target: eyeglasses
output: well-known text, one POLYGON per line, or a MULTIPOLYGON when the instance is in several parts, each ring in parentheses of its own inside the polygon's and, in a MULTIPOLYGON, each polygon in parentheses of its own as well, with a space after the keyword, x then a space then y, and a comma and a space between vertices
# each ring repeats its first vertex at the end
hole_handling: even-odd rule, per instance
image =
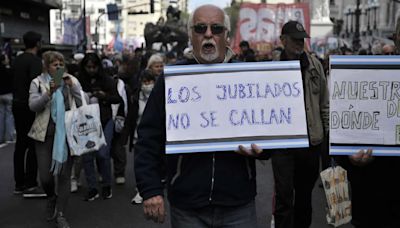
MULTIPOLYGON (((215 35, 221 34, 225 30, 225 26, 224 26, 220 24, 211 24, 210 26, 209 24, 212 34, 215 35)), ((196 33, 201 34, 205 34, 207 32, 208 26, 207 24, 197 24, 193 26, 192 27, 196 33)))

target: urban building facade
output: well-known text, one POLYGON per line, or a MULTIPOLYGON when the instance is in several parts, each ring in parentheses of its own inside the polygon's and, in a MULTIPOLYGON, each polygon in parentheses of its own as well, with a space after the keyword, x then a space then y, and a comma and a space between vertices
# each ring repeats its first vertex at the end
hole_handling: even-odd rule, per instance
POLYGON ((21 0, 7 1, 3 0, 5 1, 0 1, 0 36, 4 39, 9 39, 13 42, 17 44, 22 44, 22 37, 24 33, 30 30, 38 32, 42 35, 44 44, 50 43, 50 22, 49 11, 50 9, 59 8, 61 5, 61 0, 21 0))
MULTIPOLYGON (((166 18, 167 7, 171 5, 185 12, 187 11, 187 0, 85 0, 86 22, 86 33, 88 48, 98 48, 106 46, 113 42, 118 32, 121 39, 126 43, 136 46, 140 46, 144 41, 144 29, 147 22, 156 23, 160 17, 166 18), (116 4, 119 16, 118 20, 109 20, 107 4, 116 4)), ((64 21, 69 20, 75 22, 82 18, 83 14, 83 8, 84 0, 62 0, 62 6, 58 9, 54 10, 50 13, 51 23, 51 43, 66 43, 65 36, 66 30, 64 21)), ((78 45, 83 41, 79 40, 74 40, 74 45, 78 45)), ((80 26, 79 29, 84 29, 80 26)), ((78 29, 77 25, 75 29, 78 29)))
POLYGON ((342 38, 349 40, 354 47, 354 43, 360 45, 354 49, 363 48, 369 49, 373 42, 378 41, 385 43, 392 43, 391 38, 395 29, 395 24, 400 15, 400 1, 392 0, 330 0, 331 18, 335 22, 336 34, 342 38))

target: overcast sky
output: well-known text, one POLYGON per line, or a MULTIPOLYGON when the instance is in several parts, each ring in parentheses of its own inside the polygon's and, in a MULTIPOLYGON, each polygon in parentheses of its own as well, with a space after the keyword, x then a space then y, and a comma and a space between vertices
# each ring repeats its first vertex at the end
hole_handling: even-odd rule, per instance
POLYGON ((230 4, 231 0, 189 0, 189 12, 190 12, 198 6, 206 4, 211 4, 216 5, 222 8, 224 8, 228 5, 230 4))

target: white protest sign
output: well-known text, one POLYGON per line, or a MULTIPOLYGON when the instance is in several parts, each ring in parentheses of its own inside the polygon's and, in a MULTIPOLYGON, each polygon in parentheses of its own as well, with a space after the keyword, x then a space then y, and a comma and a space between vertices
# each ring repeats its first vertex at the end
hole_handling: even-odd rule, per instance
POLYGON ((331 59, 330 94, 330 132, 331 154, 351 154, 357 152, 361 149, 374 149, 374 155, 400 155, 400 60, 399 56, 333 56, 331 59))
POLYGON ((219 151, 236 150, 238 145, 249 145, 255 143, 263 148, 276 148, 307 147, 308 143, 304 105, 303 89, 299 63, 294 62, 256 63, 239 63, 208 65, 194 65, 165 67, 165 85, 167 153, 181 153, 219 151))

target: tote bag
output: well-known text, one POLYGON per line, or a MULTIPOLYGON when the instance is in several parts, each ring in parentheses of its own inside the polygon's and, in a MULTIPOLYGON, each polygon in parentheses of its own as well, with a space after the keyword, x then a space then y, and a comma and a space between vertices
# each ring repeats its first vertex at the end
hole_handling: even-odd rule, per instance
POLYGON ((71 110, 65 112, 65 122, 67 141, 70 149, 71 155, 79 156, 83 154, 99 150, 101 147, 106 145, 106 143, 101 123, 99 105, 97 104, 87 104, 84 95, 83 91, 81 91, 82 106, 78 108, 76 107, 75 102, 69 103, 73 105, 71 105, 71 110))

